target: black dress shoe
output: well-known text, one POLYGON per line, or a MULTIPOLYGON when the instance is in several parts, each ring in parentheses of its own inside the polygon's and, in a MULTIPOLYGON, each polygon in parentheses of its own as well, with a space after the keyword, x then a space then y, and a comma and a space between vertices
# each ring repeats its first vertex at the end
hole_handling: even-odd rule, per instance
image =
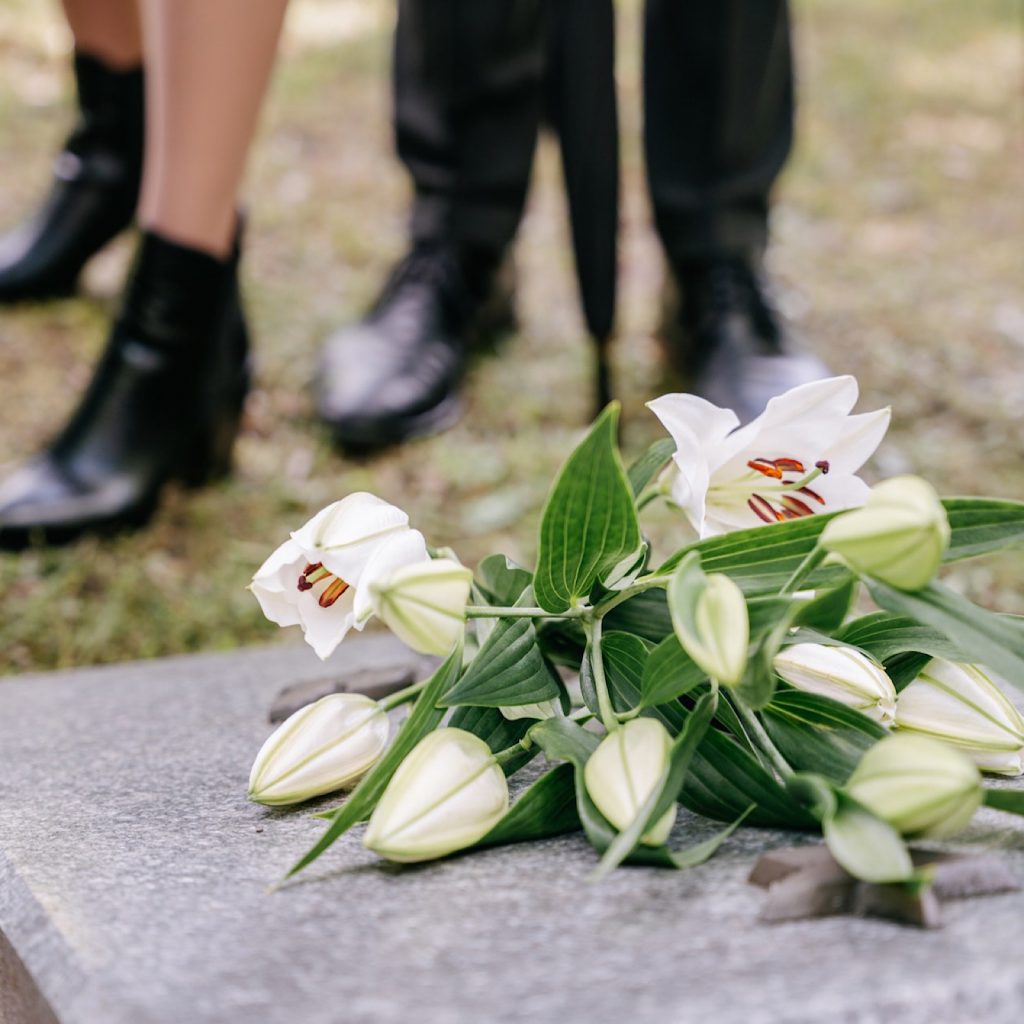
POLYGON ((71 292, 86 261, 132 221, 138 197, 143 155, 143 75, 141 69, 115 71, 89 55, 77 54, 74 60, 80 110, 79 120, 55 163, 53 184, 47 197, 32 217, 0 238, 0 302, 40 298, 71 292))
POLYGON ((761 413, 769 399, 793 387, 829 376, 828 368, 812 354, 796 351, 782 330, 778 317, 768 302, 754 261, 739 257, 724 258, 676 265, 681 305, 674 332, 670 332, 670 354, 677 369, 689 378, 693 392, 717 405, 733 409, 744 424, 761 413))
POLYGON ((351 452, 365 453, 446 428, 457 419, 461 411, 459 389, 470 352, 488 338, 515 325, 510 286, 495 254, 433 243, 417 245, 396 267, 371 312, 360 323, 336 332, 325 343, 316 380, 318 412, 330 427, 337 442, 351 452))
POLYGON ((19 549, 37 540, 57 544, 82 534, 143 525, 155 509, 162 487, 171 479, 196 486, 227 472, 248 384, 248 339, 237 288, 237 254, 226 262, 146 233, 129 284, 125 306, 84 397, 64 431, 48 449, 0 483, 0 548, 19 549))

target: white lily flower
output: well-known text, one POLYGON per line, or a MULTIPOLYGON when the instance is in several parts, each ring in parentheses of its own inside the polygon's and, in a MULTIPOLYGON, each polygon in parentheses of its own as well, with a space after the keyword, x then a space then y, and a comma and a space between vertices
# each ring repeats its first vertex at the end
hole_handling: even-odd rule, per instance
POLYGON ((828 697, 855 709, 882 725, 891 725, 895 717, 897 696, 893 683, 884 669, 862 652, 848 647, 811 643, 798 643, 785 648, 776 655, 773 661, 774 671, 788 683, 798 689, 828 697))
POLYGON ((378 576, 369 586, 373 610, 401 640, 418 652, 442 656, 448 654, 464 631, 466 608, 473 577, 472 571, 452 559, 443 558, 403 564, 386 576, 378 576))
POLYGON ((429 560, 424 537, 418 532, 409 528, 406 513, 372 495, 358 492, 325 508, 273 552, 253 577, 250 587, 267 618, 282 626, 301 625, 306 640, 321 659, 328 657, 352 627, 362 630, 373 613, 369 584, 389 575, 401 566, 429 560))
POLYGON ((509 804, 508 788, 504 773, 485 742, 469 732, 455 728, 443 728, 427 735, 408 755, 396 771, 374 810, 363 840, 364 846, 393 861, 414 862, 438 858, 472 845, 488 833, 507 811, 509 804))
POLYGON ((1018 710, 978 666, 933 659, 899 695, 896 710, 896 724, 900 730, 929 735, 958 747, 984 771, 1011 776, 1024 775, 1024 720, 1018 710))
POLYGON ((951 531, 945 509, 933 487, 925 480, 912 476, 890 478, 872 488, 863 507, 838 517, 828 523, 821 535, 821 546, 839 556, 853 568, 902 590, 919 590, 929 583, 937 571, 950 540, 951 531))
POLYGON ((850 795, 905 836, 923 838, 946 838, 954 835, 965 827, 982 801, 983 793, 979 770, 963 753, 946 744, 921 735, 898 733, 879 741, 865 752, 845 787, 850 795))
POLYGON ((378 759, 385 749, 389 733, 388 718, 378 703, 361 694, 342 693, 329 695, 295 712, 275 730, 260 749, 251 771, 248 796, 253 801, 272 806, 296 803, 352 786, 378 759))
MULTIPOLYGON (((587 792, 602 815, 620 832, 629 826, 653 791, 668 764, 672 740, 664 726, 653 718, 636 718, 626 722, 605 737, 587 761, 584 770, 584 780, 587 792)), ((646 845, 661 846, 667 840, 678 810, 673 804, 640 840, 646 845)))
POLYGON ((740 430, 736 414, 690 394, 669 394, 647 403, 677 443, 670 494, 701 538, 778 521, 862 505, 869 488, 855 473, 877 448, 889 425, 890 409, 851 416, 858 394, 857 381, 850 375, 804 384, 770 400, 762 414, 740 430))

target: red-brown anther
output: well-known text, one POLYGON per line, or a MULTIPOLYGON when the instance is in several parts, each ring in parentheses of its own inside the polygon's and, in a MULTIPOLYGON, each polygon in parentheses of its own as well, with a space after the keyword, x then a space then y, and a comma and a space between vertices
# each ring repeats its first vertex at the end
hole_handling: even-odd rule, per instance
POLYGON ((349 584, 339 577, 335 577, 332 581, 320 596, 318 603, 323 608, 330 608, 349 588, 349 584))
POLYGON ((821 471, 823 475, 827 475, 829 471, 830 466, 828 460, 821 460, 815 463, 815 467, 821 471))
POLYGON ((779 470, 796 472, 801 474, 805 473, 805 467, 803 463, 798 460, 789 458, 781 458, 774 460, 774 464, 779 470))
POLYGON ((782 511, 784 517, 788 520, 800 518, 801 516, 797 513, 787 508, 783 508, 782 511))
POLYGON ((328 571, 323 569, 322 563, 307 563, 298 579, 297 587, 300 592, 311 590, 316 582, 331 575, 328 571))
POLYGON ((786 510, 790 511, 797 516, 806 516, 814 514, 814 510, 804 502, 790 495, 783 495, 780 500, 786 510))
POLYGON ((822 505, 826 504, 825 500, 821 495, 807 487, 800 487, 798 492, 816 501, 822 505))
POLYGON ((777 466, 776 462, 762 458, 756 458, 748 461, 746 466, 768 477, 778 479, 782 479, 782 470, 777 466))
POLYGON ((765 498, 758 494, 753 494, 747 503, 749 508, 761 519, 767 523, 773 523, 784 518, 781 514, 777 512, 765 498))
POLYGON ((313 589, 313 584, 310 584, 304 573, 298 577, 297 587, 300 592, 304 592, 313 589))

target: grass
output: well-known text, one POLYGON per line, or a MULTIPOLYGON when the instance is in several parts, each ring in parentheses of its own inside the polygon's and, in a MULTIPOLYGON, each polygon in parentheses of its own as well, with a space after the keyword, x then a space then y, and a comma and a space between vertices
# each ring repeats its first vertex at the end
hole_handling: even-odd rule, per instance
MULTIPOLYGON (((337 456, 314 417, 307 391, 319 344, 329 329, 358 317, 403 246, 407 184, 391 153, 387 75, 391 5, 350 0, 297 0, 246 190, 253 214, 246 265, 247 293, 258 342, 259 372, 231 480, 201 493, 170 492, 151 530, 113 540, 87 539, 66 549, 0 556, 0 672, 15 672, 216 648, 283 638, 259 613, 244 584, 272 546, 323 504, 355 489, 370 489, 404 506, 433 542, 452 545, 470 564, 495 549, 528 561, 534 552, 537 516, 550 480, 592 414, 590 353, 578 312, 556 158, 545 145, 518 248, 521 331, 473 372, 464 420, 448 433, 361 464, 337 456)), ((854 372, 862 383, 863 409, 892 403, 895 423, 873 473, 921 472, 945 492, 1024 498, 1024 303, 1021 298, 1021 56, 1017 8, 1013 2, 805 0, 795 6, 802 97, 797 150, 777 193, 770 260, 781 304, 802 336, 839 372, 854 372)), ((126 238, 91 264, 83 297, 0 312, 0 462, 17 462, 42 446, 73 405, 99 350, 131 245, 126 238)), ((65 40, 50 6, 10 0, 0 12, 0 226, 15 222, 38 194, 68 119, 65 40)), ((638 142, 638 8, 622 5, 621 69, 626 178, 619 338, 614 355, 628 453, 639 452, 658 432, 642 402, 675 385, 664 376, 655 339, 663 269, 649 222, 638 142)), ((1024 613, 1024 560, 1017 554, 958 568, 953 581, 981 602, 1024 613)), ((662 551, 671 545, 676 523, 659 513, 651 530, 662 551)))

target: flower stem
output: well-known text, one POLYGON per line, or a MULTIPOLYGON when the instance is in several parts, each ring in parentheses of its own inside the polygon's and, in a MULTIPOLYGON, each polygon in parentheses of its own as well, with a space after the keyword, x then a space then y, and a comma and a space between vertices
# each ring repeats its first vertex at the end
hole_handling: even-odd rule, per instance
POLYGON ((617 606, 637 595, 648 590, 668 586, 670 576, 653 574, 648 576, 642 577, 628 587, 603 601, 594 608, 594 618, 601 618, 617 606))
POLYGON ((552 613, 538 607, 471 605, 466 608, 466 618, 548 618, 555 619, 578 618, 583 616, 590 610, 585 607, 573 608, 561 613, 552 613))
POLYGON ((804 559, 782 587, 779 593, 783 595, 792 593, 811 572, 820 565, 827 555, 827 551, 818 544, 804 559))
POLYGON ((511 760, 520 756, 525 752, 529 751, 533 745, 528 735, 522 738, 519 742, 494 754, 494 759, 497 764, 502 767, 511 760))
POLYGON ((793 770, 771 739, 754 712, 745 705, 741 699, 736 699, 731 702, 738 716, 753 738, 757 745, 768 758, 784 781, 793 775, 793 770))
POLYGON ((430 676, 428 678, 413 684, 395 692, 383 698, 378 702, 381 708, 386 712, 391 710, 415 698, 425 687, 430 680, 430 676))
POLYGON ((604 726, 609 733, 618 728, 620 724, 613 707, 608 688, 601 647, 602 631, 602 620, 598 617, 585 622, 584 626, 588 639, 588 648, 595 687, 597 694, 599 715, 604 726))

